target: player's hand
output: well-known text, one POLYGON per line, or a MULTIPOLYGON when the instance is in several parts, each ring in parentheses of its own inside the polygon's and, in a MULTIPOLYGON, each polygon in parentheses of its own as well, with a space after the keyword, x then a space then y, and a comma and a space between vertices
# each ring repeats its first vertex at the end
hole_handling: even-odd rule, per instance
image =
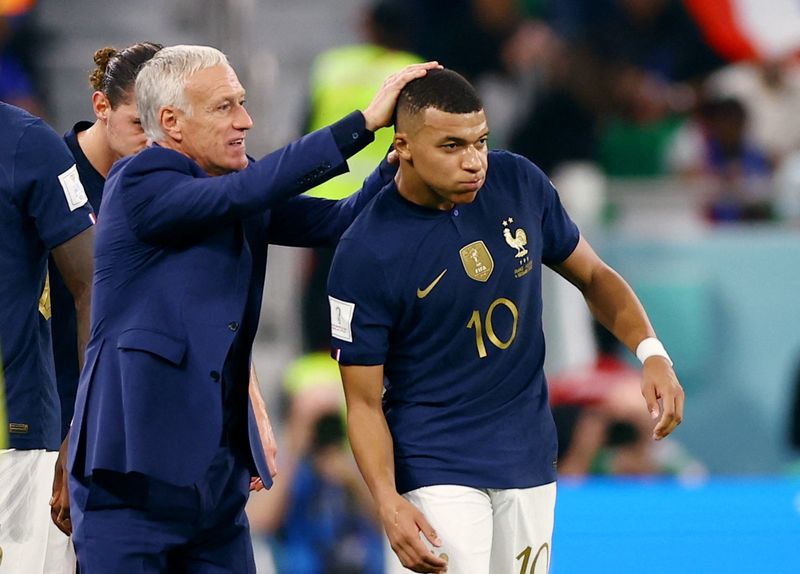
POLYGON ((684 408, 684 392, 671 366, 665 358, 658 356, 653 356, 644 361, 642 376, 642 394, 646 400, 647 406, 652 418, 658 420, 653 432, 653 439, 659 440, 669 435, 682 421, 684 408))
POLYGON ((398 95, 402 89, 408 82, 424 76, 429 69, 441 68, 438 62, 432 61, 419 64, 414 64, 407 66, 400 71, 389 76, 385 81, 363 113, 367 129, 375 132, 380 128, 391 125, 392 120, 398 95))
POLYGON ((263 482, 261 478, 256 476, 257 477, 251 477, 249 489, 252 493, 254 491, 257 492, 262 490, 265 488, 263 482))
POLYGON ((415 506, 399 495, 395 495, 388 503, 381 505, 380 512, 381 520, 392 547, 404 567, 420 573, 438 573, 447 571, 447 561, 436 555, 428 549, 420 538, 420 531, 435 548, 441 546, 441 541, 425 517, 415 506))
POLYGON ((51 518, 55 525, 66 535, 70 536, 72 532, 72 526, 70 518, 67 465, 68 436, 63 442, 60 448, 56 462, 52 492, 52 496, 50 500, 51 512, 51 518))
MULTIPOLYGON (((260 386, 255 369, 251 362, 250 377, 248 385, 248 393, 253 410, 254 415, 259 437, 271 478, 274 478, 278 474, 277 463, 277 454, 278 450, 277 443, 271 424, 266 405, 260 390, 260 386)), ((260 488, 256 488, 255 477, 251 481, 251 491, 254 490, 258 491, 264 488, 263 481, 259 480, 260 488)))

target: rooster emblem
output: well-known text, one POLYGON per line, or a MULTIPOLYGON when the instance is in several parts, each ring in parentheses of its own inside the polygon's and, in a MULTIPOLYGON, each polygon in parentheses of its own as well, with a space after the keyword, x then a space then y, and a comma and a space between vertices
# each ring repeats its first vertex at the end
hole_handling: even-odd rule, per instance
POLYGON ((513 218, 509 217, 507 220, 503 220, 503 235, 507 244, 511 247, 517 250, 515 257, 520 258, 524 257, 529 251, 524 247, 527 243, 527 237, 525 231, 521 228, 516 229, 515 234, 513 237, 509 225, 513 223, 513 218))

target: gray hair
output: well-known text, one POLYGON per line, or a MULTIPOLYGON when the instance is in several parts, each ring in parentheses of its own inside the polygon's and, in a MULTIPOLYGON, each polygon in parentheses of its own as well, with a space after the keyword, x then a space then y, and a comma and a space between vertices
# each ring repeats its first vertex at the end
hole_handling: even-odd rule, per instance
POLYGON ((149 143, 161 140, 165 137, 160 125, 160 110, 165 106, 175 107, 188 114, 193 113, 185 97, 185 85, 188 78, 198 71, 217 66, 229 64, 225 55, 217 49, 206 46, 178 45, 161 49, 155 56, 145 63, 138 73, 135 84, 135 92, 138 111, 142 126, 149 143))

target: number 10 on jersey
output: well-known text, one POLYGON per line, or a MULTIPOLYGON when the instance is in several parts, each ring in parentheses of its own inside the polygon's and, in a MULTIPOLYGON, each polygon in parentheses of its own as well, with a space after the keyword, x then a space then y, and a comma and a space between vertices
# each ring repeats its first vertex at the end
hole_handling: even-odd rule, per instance
POLYGON ((486 338, 495 346, 500 349, 507 349, 513 342, 516 336, 519 317, 519 313, 515 304, 510 300, 506 298, 498 298, 491 303, 485 315, 485 320, 482 321, 480 310, 474 310, 467 325, 468 329, 475 329, 476 345, 478 354, 480 358, 485 358, 488 354, 484 337, 484 324, 485 326, 486 338), (503 341, 497 335, 494 329, 493 322, 493 314, 497 307, 501 305, 505 307, 511 312, 513 321, 511 333, 507 340, 503 341))

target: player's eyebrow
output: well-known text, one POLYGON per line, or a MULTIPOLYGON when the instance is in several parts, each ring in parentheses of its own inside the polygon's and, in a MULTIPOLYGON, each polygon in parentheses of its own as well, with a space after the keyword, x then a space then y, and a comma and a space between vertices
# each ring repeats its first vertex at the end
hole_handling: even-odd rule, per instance
MULTIPOLYGON (((452 142, 457 144, 461 144, 468 143, 468 140, 458 136, 448 135, 444 135, 440 140, 440 142, 452 142)), ((475 141, 485 138, 490 134, 488 129, 479 136, 475 141)))

